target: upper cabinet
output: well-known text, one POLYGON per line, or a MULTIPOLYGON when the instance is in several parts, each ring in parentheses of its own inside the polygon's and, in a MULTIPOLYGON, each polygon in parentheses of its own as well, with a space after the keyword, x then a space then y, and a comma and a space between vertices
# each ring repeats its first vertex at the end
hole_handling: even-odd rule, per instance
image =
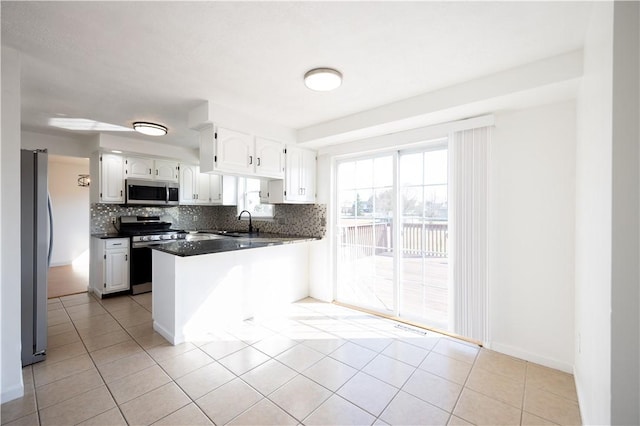
POLYGON ((154 178, 158 180, 178 182, 179 176, 179 170, 178 163, 174 161, 162 160, 154 160, 155 169, 154 167, 155 173, 154 178))
POLYGON ((285 175, 284 180, 269 180, 268 198, 270 203, 314 203, 316 198, 316 152, 288 145, 286 149, 285 164, 285 175))
POLYGON ((153 179, 154 160, 149 158, 137 157, 127 157, 125 160, 125 174, 126 178, 149 179, 153 179))
POLYGON ((120 155, 108 153, 96 153, 92 156, 91 163, 91 168, 92 184, 90 188, 92 202, 109 203, 124 203, 125 198, 124 189, 124 158, 120 155))
POLYGON ((211 172, 252 177, 284 178, 284 143, 255 136, 250 134, 219 127, 215 128, 211 123, 200 130, 200 166, 201 172, 211 172))
POLYGON ((127 157, 125 161, 125 178, 130 178, 167 181, 178 182, 178 163, 173 161, 160 160, 142 157, 127 157))
POLYGON ((180 205, 237 205, 237 182, 235 177, 231 176, 223 176, 214 174, 200 173, 198 165, 180 164, 180 205))
POLYGON ((277 178, 284 178, 284 173, 285 161, 284 146, 282 143, 272 140, 259 137, 255 137, 255 154, 256 158, 255 169, 255 174, 260 177, 277 178))

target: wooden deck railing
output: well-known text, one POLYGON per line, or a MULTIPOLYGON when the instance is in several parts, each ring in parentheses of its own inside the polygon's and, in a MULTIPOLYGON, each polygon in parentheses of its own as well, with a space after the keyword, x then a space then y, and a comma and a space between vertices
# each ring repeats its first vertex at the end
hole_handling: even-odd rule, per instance
MULTIPOLYGON (((357 258, 392 251, 393 245, 392 227, 390 223, 359 223, 340 226, 341 244, 350 248, 348 256, 357 258)), ((447 257, 448 249, 448 222, 437 222, 433 223, 402 223, 402 254, 408 256, 443 257, 447 257)))

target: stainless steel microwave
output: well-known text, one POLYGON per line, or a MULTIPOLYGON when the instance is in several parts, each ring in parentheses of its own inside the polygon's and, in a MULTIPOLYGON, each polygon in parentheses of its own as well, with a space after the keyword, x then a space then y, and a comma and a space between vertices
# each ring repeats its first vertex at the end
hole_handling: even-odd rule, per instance
POLYGON ((126 204, 135 205, 178 205, 179 199, 179 184, 174 182, 160 181, 151 181, 132 179, 126 179, 126 204))

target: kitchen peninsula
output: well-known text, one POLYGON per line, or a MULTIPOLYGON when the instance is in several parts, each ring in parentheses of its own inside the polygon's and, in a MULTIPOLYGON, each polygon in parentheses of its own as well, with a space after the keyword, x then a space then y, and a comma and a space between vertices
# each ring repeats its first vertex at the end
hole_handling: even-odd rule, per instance
POLYGON ((154 248, 152 255, 153 305, 153 328, 174 345, 189 341, 203 340, 219 329, 237 324, 248 318, 263 318, 278 312, 288 303, 304 298, 309 295, 309 247, 317 238, 273 236, 268 235, 235 237, 219 235, 199 241, 197 234, 191 241, 177 241, 154 248))

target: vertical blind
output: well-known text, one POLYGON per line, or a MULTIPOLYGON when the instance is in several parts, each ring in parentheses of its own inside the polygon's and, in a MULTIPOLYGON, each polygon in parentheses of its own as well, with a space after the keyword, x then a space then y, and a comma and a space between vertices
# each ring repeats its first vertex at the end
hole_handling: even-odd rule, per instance
POLYGON ((488 339, 488 181, 489 150, 491 131, 490 126, 452 133, 449 139, 450 184, 451 228, 450 233, 451 249, 451 263, 450 270, 452 287, 453 327, 455 333, 486 343, 488 339))

